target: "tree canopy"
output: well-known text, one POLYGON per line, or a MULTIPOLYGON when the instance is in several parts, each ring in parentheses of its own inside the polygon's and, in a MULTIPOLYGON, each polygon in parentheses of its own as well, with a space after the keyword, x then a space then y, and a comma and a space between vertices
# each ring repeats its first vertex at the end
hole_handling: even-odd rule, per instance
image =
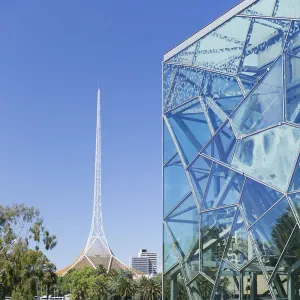
POLYGON ((13 300, 24 300, 31 299, 38 294, 39 286, 44 286, 47 292, 56 281, 56 266, 49 261, 41 249, 41 245, 44 250, 51 250, 56 246, 57 242, 56 236, 50 234, 48 230, 44 227, 42 219, 38 210, 32 207, 27 207, 22 204, 16 204, 11 206, 0 206, 0 298, 1 300, 8 296, 13 300))

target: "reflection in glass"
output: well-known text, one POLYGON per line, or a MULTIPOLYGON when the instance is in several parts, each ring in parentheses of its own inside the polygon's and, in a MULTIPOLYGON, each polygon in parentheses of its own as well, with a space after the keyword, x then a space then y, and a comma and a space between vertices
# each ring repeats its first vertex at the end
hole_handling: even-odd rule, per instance
POLYGON ((214 158, 219 161, 228 164, 230 164, 232 159, 235 147, 236 142, 236 138, 232 129, 229 122, 227 121, 218 131, 215 135, 209 142, 200 152, 213 158, 214 158))
POLYGON ((200 258, 200 269, 206 274, 212 278, 215 277, 221 262, 222 257, 227 243, 227 241, 231 228, 235 213, 235 207, 231 208, 214 210, 206 212, 201 213, 200 218, 201 247, 202 252, 200 258))
POLYGON ((268 16, 272 16, 273 10, 274 5, 276 0, 260 0, 256 2, 254 2, 256 3, 250 6, 246 9, 241 12, 240 14, 247 15, 257 15, 268 16))
POLYGON ((205 193, 204 198, 202 205, 202 210, 205 209, 215 208, 225 206, 238 204, 243 186, 244 180, 244 176, 241 175, 217 163, 213 163, 213 166, 210 175, 209 182, 209 186, 205 193))
POLYGON ((176 149, 169 132, 165 123, 164 121, 163 130, 163 144, 164 142, 163 149, 163 162, 165 163, 176 153, 176 149))
POLYGON ((258 221, 251 228, 256 243, 262 259, 266 267, 267 272, 272 272, 277 262, 279 257, 283 250, 291 234, 296 222, 290 207, 286 198, 284 198, 277 204, 273 207, 258 221))
POLYGON ((266 211, 281 198, 283 194, 272 189, 255 181, 250 179, 246 179, 246 180, 241 199, 241 207, 243 211, 246 218, 248 224, 250 225, 254 222, 266 211))
POLYGON ((253 250, 250 238, 248 235, 246 227, 244 221, 239 213, 233 225, 232 229, 228 243, 228 248, 227 253, 225 257, 227 261, 234 265, 236 268, 240 269, 246 265, 250 261, 254 258, 254 250, 253 250))
POLYGON ((188 170, 190 174, 194 189, 195 192, 199 203, 202 203, 203 196, 205 191, 211 169, 212 162, 208 159, 198 155, 196 159, 191 165, 188 170))
POLYGON ((192 194, 189 194, 165 219, 166 224, 167 224, 169 229, 176 244, 176 247, 183 258, 188 259, 195 255, 195 252, 199 250, 199 228, 198 211, 192 194))
POLYGON ((178 66, 176 68, 175 74, 171 80, 169 90, 165 99, 164 100, 164 111, 169 110, 185 102, 194 98, 199 95, 200 87, 202 81, 203 75, 203 71, 194 68, 178 66))
POLYGON ((282 106, 283 106, 282 61, 280 57, 271 68, 269 72, 262 78, 260 84, 255 87, 253 91, 249 94, 237 109, 232 115, 233 126, 239 135, 243 135, 255 132, 259 130, 278 123, 283 120, 283 111, 282 106))
POLYGON ((300 14, 300 8, 298 0, 277 0, 274 12, 274 16, 277 17, 299 18, 300 14))
POLYGON ((173 248, 172 243, 170 240, 170 238, 166 229, 164 225, 163 232, 163 255, 164 253, 163 268, 164 272, 165 272, 177 263, 178 263, 178 259, 173 248))
POLYGON ((167 114, 167 117, 181 150, 182 153, 185 158, 186 164, 188 164, 195 158, 197 154, 206 142, 210 139, 211 135, 206 119, 203 112, 198 97, 196 99, 187 103, 179 108, 172 111, 167 114))
POLYGON ((234 157, 232 161, 232 167, 264 183, 277 188, 284 192, 287 192, 289 181, 293 172, 294 166, 297 159, 300 145, 300 129, 286 125, 282 125, 244 138, 238 141, 237 144, 234 157))
MULTIPOLYGON (((241 61, 241 67, 239 71, 239 76, 244 86, 245 90, 247 90, 247 86, 252 86, 258 82, 262 78, 264 74, 282 52, 290 24, 290 21, 286 20, 278 20, 268 19, 254 18, 251 23, 247 38, 247 43, 244 51, 244 55, 241 61)), ((277 79, 276 84, 279 83, 277 79)), ((281 81, 280 86, 283 85, 281 81)))
POLYGON ((193 297, 193 299, 198 300, 209 300, 210 298, 213 286, 211 282, 206 279, 206 278, 199 274, 195 280, 191 283, 189 285, 189 289, 193 297))
POLYGON ((190 191, 190 187, 183 167, 177 153, 164 167, 164 190, 163 188, 164 194, 164 216, 190 191))

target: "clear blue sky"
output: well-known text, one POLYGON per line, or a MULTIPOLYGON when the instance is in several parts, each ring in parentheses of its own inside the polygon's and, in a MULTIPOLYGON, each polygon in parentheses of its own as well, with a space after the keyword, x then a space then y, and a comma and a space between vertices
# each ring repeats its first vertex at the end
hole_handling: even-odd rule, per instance
POLYGON ((57 235, 59 243, 48 255, 60 268, 72 262, 83 249, 88 235, 92 212, 96 106, 97 73, 100 73, 102 107, 103 167, 103 203, 104 227, 110 245, 115 254, 125 263, 143 247, 161 253, 161 218, 162 214, 161 183, 161 62, 164 53, 207 24, 238 2, 234 0, 184 1, 173 0, 147 1, 136 0, 116 1, 101 0, 81 1, 77 0, 49 1, 34 0, 24 1, 1 1, 0 8, 0 136, 1 140, 0 155, 0 200, 3 205, 20 202, 39 208, 49 229, 57 235))

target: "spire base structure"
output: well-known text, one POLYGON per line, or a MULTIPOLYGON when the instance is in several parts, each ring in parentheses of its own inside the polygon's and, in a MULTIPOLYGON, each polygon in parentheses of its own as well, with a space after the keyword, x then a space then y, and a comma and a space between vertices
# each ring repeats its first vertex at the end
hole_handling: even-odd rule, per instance
POLYGON ((102 197, 101 174, 101 141, 100 96, 100 89, 98 86, 97 99, 97 114, 96 137, 95 166, 94 193, 93 215, 90 233, 83 251, 74 263, 61 270, 57 271, 57 274, 62 276, 72 269, 79 269, 90 266, 96 268, 101 264, 108 272, 111 270, 126 270, 132 272, 134 276, 140 276, 139 272, 132 270, 116 258, 110 248, 104 232, 102 217, 102 197))

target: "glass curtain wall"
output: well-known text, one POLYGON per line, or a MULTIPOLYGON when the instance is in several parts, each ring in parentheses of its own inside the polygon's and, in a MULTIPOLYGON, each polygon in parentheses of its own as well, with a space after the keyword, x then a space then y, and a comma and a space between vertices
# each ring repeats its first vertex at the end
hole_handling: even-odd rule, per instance
POLYGON ((163 63, 163 262, 163 289, 164 299, 188 299, 192 300, 227 299, 300 299, 300 116, 300 0, 258 0, 163 63))

